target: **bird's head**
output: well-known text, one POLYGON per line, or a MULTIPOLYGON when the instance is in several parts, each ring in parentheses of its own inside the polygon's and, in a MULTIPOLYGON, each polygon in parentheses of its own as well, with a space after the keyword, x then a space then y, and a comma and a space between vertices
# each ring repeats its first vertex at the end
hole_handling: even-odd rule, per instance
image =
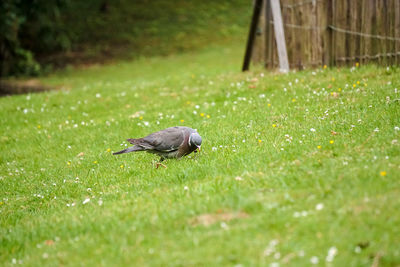
POLYGON ((191 133, 191 135, 189 137, 189 146, 193 147, 195 146, 198 151, 200 151, 202 142, 202 140, 201 136, 197 133, 191 133))

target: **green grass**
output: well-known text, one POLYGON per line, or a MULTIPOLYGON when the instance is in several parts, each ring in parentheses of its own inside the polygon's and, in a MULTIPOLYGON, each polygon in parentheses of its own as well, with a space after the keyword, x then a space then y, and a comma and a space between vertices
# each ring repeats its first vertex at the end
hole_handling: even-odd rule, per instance
POLYGON ((5 266, 21 262, 25 265, 41 266, 68 265, 198 266, 265 266, 272 262, 293 266, 310 266, 312 257, 318 257, 319 265, 325 265, 328 249, 337 248, 332 266, 370 266, 374 261, 383 266, 400 265, 400 197, 400 136, 399 69, 370 66, 311 70, 284 75, 257 70, 244 74, 239 72, 244 47, 232 45, 228 48, 210 47, 206 50, 175 56, 151 58, 86 69, 70 69, 40 79, 43 83, 64 87, 58 91, 0 98, 0 204, 0 263, 5 266), (173 125, 186 125, 197 129, 203 138, 202 152, 197 157, 166 161, 168 169, 153 169, 154 155, 141 153, 112 156, 110 152, 119 150, 127 137, 139 137, 173 125), (216 222, 208 226, 195 224, 197 216, 207 214, 216 222), (239 213, 243 215, 231 221, 225 217, 239 213))

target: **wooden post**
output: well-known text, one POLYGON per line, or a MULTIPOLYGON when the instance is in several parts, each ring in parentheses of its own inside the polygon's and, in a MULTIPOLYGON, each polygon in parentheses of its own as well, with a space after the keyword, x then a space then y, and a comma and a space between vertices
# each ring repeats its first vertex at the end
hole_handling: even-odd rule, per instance
POLYGON ((264 15, 265 21, 265 46, 266 50, 265 53, 265 57, 264 61, 265 63, 265 67, 271 68, 272 66, 272 55, 271 57, 272 51, 272 44, 270 32, 270 22, 271 18, 270 7, 270 1, 268 0, 264 0, 265 16, 264 15))
POLYGON ((265 63, 266 45, 265 40, 266 42, 265 35, 266 31, 265 30, 265 13, 263 12, 265 3, 265 0, 263 0, 261 5, 261 9, 256 29, 256 33, 254 38, 252 52, 250 61, 253 65, 255 64, 264 65, 265 63))
POLYGON ((281 10, 280 4, 280 0, 270 0, 274 24, 275 37, 277 45, 278 55, 279 61, 280 71, 285 73, 289 71, 288 57, 287 54, 285 39, 284 31, 283 26, 281 10))
POLYGON ((254 7, 252 19, 246 49, 245 56, 243 64, 242 71, 246 71, 249 70, 250 61, 254 44, 254 40, 260 15, 262 3, 262 0, 256 0, 254 7))

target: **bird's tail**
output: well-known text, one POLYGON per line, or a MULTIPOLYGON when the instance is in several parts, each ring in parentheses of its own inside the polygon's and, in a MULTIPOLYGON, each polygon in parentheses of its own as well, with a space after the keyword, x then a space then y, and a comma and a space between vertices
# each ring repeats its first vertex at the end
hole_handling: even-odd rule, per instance
POLYGON ((131 146, 133 147, 129 147, 123 150, 116 152, 113 153, 113 155, 115 155, 127 153, 132 152, 139 151, 143 150, 141 148, 136 146, 131 146))

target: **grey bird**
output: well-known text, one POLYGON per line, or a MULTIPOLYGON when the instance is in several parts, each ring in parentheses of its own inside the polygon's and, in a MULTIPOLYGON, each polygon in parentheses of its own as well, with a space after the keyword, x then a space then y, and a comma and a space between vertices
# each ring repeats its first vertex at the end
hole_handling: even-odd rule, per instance
POLYGON ((200 151, 202 140, 201 136, 192 128, 180 126, 172 127, 153 133, 145 137, 136 139, 126 139, 129 143, 133 144, 133 146, 118 152, 112 153, 115 155, 132 152, 144 151, 155 154, 160 155, 160 161, 157 165, 157 169, 159 165, 167 167, 161 163, 163 160, 173 158, 180 158, 194 152, 200 151))

